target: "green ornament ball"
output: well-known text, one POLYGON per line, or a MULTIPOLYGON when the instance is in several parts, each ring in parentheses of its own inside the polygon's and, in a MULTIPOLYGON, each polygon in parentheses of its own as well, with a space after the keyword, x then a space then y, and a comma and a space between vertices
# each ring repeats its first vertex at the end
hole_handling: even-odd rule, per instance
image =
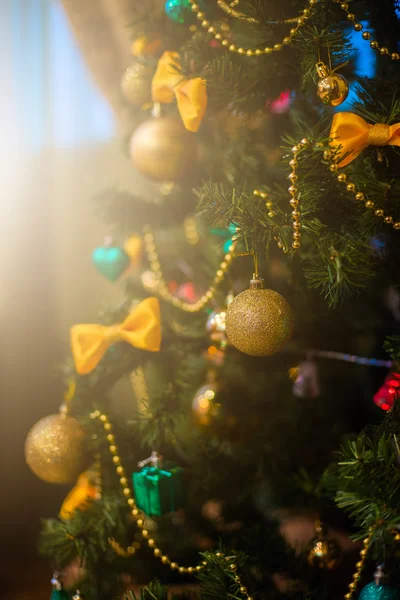
POLYGON ((165 11, 168 17, 172 20, 178 23, 183 24, 187 23, 192 15, 191 6, 190 0, 167 0, 165 4, 165 11))
POLYGON ((359 596, 359 600, 400 600, 400 592, 399 590, 388 585, 383 585, 372 582, 364 587, 361 592, 359 596))
POLYGON ((95 249, 92 256, 93 261, 96 267, 101 274, 111 281, 116 281, 127 268, 130 263, 130 259, 125 250, 117 246, 104 246, 95 249))

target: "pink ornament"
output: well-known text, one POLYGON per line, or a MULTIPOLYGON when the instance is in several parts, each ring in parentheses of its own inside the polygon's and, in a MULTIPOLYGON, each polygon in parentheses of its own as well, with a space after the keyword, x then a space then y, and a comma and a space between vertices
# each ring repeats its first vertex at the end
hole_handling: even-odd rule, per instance
POLYGON ((266 104, 266 108, 269 108, 270 112, 274 114, 282 114, 288 111, 290 107, 291 101, 291 94, 290 90, 284 90, 279 96, 279 97, 272 101, 267 100, 266 104))

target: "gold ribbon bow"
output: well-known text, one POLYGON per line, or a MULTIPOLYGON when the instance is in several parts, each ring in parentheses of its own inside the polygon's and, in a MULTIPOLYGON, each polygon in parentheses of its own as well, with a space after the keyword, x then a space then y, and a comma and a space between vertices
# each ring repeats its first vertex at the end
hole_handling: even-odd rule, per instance
POLYGON ((91 501, 95 500, 97 496, 97 491, 95 486, 91 482, 90 476, 89 472, 84 472, 79 477, 75 486, 69 492, 64 500, 60 510, 60 516, 64 519, 71 518, 76 509, 83 510, 87 508, 91 501))
POLYGON ((154 102, 167 103, 171 103, 176 99, 178 109, 185 127, 192 132, 197 132, 206 111, 207 105, 207 92, 205 80, 199 77, 191 79, 185 79, 182 74, 177 52, 165 51, 161 57, 158 63, 157 69, 152 81, 152 97, 154 102))
POLYGON ((107 349, 115 342, 124 341, 137 348, 153 352, 159 351, 161 343, 160 309, 158 299, 154 297, 149 297, 136 306, 123 323, 111 326, 104 326, 96 324, 79 324, 71 327, 71 347, 76 369, 79 374, 88 374, 97 366, 107 349))
POLYGON ((389 126, 388 124, 380 123, 372 125, 368 123, 358 115, 348 112, 339 112, 334 116, 330 133, 330 146, 334 149, 341 145, 339 160, 341 156, 346 156, 340 162, 338 166, 343 167, 349 164, 353 160, 369 145, 376 146, 382 146, 391 145, 400 146, 400 123, 389 126))

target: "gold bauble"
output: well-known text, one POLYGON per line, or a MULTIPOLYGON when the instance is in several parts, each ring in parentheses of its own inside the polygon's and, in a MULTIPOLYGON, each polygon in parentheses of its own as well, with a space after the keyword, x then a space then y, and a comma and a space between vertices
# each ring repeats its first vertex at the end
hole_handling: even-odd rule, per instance
POLYGON ((323 104, 335 107, 343 103, 347 98, 349 91, 348 83, 344 77, 336 73, 332 73, 322 78, 318 81, 317 88, 317 96, 323 103, 323 104))
POLYGON ((147 65, 141 62, 137 62, 127 68, 121 80, 121 91, 125 98, 132 104, 141 106, 142 105, 151 102, 151 81, 153 70, 147 65))
MULTIPOLYGON (((253 287, 237 295, 228 307, 226 318, 226 332, 230 341, 238 350, 253 356, 265 356, 274 354, 284 346, 291 336, 294 323, 293 311, 285 298, 275 291, 258 287, 253 287)), ((260 280, 253 280, 252 285, 261 285, 260 280)))
POLYGON ((37 476, 47 482, 63 484, 74 482, 88 465, 89 461, 86 449, 86 433, 76 419, 60 414, 54 414, 43 418, 34 425, 28 434, 25 445, 26 462, 37 476))
POLYGON ((339 546, 335 540, 331 539, 316 539, 308 555, 308 562, 310 566, 331 570, 337 567, 341 559, 341 554, 339 546))
POLYGON ((167 117, 161 117, 145 121, 134 131, 130 144, 130 153, 133 164, 143 174, 156 181, 164 181, 173 182, 183 179, 191 170, 197 157, 197 147, 195 134, 187 131, 178 119, 167 117))

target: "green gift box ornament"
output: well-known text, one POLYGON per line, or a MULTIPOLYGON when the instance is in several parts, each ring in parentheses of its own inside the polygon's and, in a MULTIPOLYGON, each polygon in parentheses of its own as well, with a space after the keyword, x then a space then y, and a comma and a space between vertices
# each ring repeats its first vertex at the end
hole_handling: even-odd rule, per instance
POLYGON ((183 480, 183 470, 181 467, 161 468, 161 458, 154 450, 149 458, 138 463, 141 470, 133 473, 133 486, 136 503, 138 508, 148 515, 155 515, 159 516, 163 514, 175 511, 185 506, 186 492, 183 480))

